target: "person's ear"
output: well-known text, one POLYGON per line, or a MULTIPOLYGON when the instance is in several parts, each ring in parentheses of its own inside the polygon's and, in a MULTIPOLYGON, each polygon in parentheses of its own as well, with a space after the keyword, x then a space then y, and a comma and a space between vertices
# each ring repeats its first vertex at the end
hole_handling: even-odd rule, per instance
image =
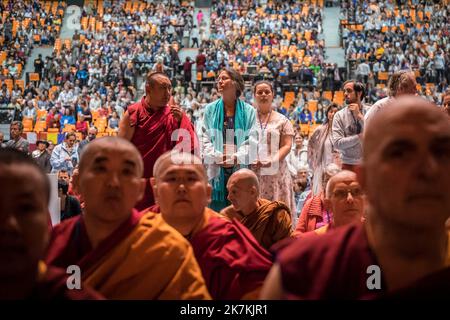
POLYGON ((252 196, 256 196, 258 199, 259 194, 257 193, 259 193, 256 187, 257 186, 252 186, 251 190, 251 194, 252 196))
POLYGON ((156 179, 155 177, 151 177, 149 180, 150 184, 152 188, 155 200, 157 200, 159 193, 158 195, 158 191, 156 183, 156 179))
POLYGON ((144 178, 139 178, 139 182, 137 192, 138 199, 136 200, 138 201, 142 200, 143 196, 144 198, 145 191, 147 180, 144 178))
POLYGON ((212 192, 212 188, 210 184, 208 183, 206 188, 207 200, 207 204, 208 206, 211 202, 212 192))

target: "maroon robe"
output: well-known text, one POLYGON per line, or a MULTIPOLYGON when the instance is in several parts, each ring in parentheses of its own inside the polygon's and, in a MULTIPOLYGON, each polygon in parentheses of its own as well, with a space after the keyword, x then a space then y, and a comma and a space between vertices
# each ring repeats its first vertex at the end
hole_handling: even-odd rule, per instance
POLYGON ((178 144, 184 140, 180 135, 177 141, 172 141, 171 137, 173 132, 178 129, 184 129, 189 132, 191 141, 190 152, 195 152, 198 148, 198 143, 194 128, 191 122, 184 113, 180 123, 172 116, 169 105, 155 112, 149 111, 144 96, 141 101, 129 106, 127 110, 130 117, 130 126, 135 127, 135 131, 131 141, 138 149, 144 161, 144 176, 147 180, 145 194, 142 200, 135 206, 139 210, 143 210, 151 206, 155 203, 153 193, 149 182, 149 178, 153 177, 153 168, 156 161, 162 154, 173 149, 178 144))
POLYGON ((281 268, 282 282, 286 299, 373 299, 381 297, 386 291, 386 285, 381 272, 381 289, 368 290, 367 285, 367 280, 373 273, 367 273, 367 268, 372 265, 379 265, 375 256, 369 245, 363 223, 341 227, 322 235, 306 237, 297 240, 280 251, 277 260, 281 268))
POLYGON ((190 241, 193 248, 195 256, 199 264, 208 289, 214 300, 233 300, 240 299, 246 294, 254 291, 262 287, 265 278, 272 265, 272 257, 256 240, 248 229, 247 229, 235 219, 231 221, 216 215, 210 215, 207 225, 192 237, 190 241))
POLYGON ((84 222, 83 215, 79 215, 64 221, 53 228, 45 260, 46 264, 66 269, 69 265, 77 264, 83 270, 87 270, 131 233, 140 220, 143 215, 134 209, 129 218, 125 221, 110 235, 105 239, 93 250, 86 229, 84 222))

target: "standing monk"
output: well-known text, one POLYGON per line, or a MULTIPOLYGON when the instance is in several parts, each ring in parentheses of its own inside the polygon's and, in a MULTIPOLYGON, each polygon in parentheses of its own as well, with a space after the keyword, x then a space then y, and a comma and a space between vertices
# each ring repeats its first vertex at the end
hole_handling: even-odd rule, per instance
POLYGON ((161 72, 152 72, 147 75, 145 90, 147 94, 138 102, 128 107, 119 125, 119 131, 118 136, 126 139, 130 141, 137 147, 144 161, 144 177, 146 180, 146 187, 144 197, 136 206, 137 210, 142 210, 154 204, 154 197, 150 186, 148 180, 152 175, 154 165, 159 156, 172 149, 176 146, 186 152, 194 152, 197 145, 197 138, 192 124, 179 106, 169 106, 172 88, 170 80, 166 74, 161 72), (176 129, 184 129, 179 131, 176 129))

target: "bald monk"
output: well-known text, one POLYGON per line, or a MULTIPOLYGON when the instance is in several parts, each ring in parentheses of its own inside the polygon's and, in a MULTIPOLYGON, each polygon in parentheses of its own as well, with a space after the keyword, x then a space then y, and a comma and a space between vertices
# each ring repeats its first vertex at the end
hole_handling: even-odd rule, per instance
POLYGON ((47 300, 76 299, 97 299, 102 297, 82 284, 81 290, 69 290, 67 286, 67 274, 65 270, 49 266, 42 261, 48 242, 48 203, 50 195, 50 186, 47 176, 32 158, 17 150, 11 149, 0 149, 0 279, 0 300, 11 299, 32 299, 47 300))
POLYGON ((83 280, 109 299, 206 299, 210 298, 192 249, 188 242, 164 221, 160 215, 149 213, 143 215, 132 208, 144 194, 143 163, 138 151, 132 143, 120 138, 107 137, 93 140, 85 147, 79 166, 79 172, 74 181, 74 187, 85 199, 84 215, 72 218, 56 226, 53 231, 50 247, 46 259, 49 264, 64 267, 75 263, 81 267, 83 280))
POLYGON ((208 183, 206 172, 199 158, 188 153, 174 153, 168 152, 158 159, 154 168, 154 177, 151 181, 157 204, 159 204, 163 218, 186 238, 191 244, 209 290, 213 299, 222 300, 256 298, 272 263, 270 254, 261 247, 249 231, 236 220, 230 221, 207 207, 211 199, 212 188, 208 183))
POLYGON ((287 298, 292 299, 372 299, 400 290, 431 274, 439 272, 450 265, 449 235, 445 228, 445 222, 450 215, 450 118, 442 116, 442 112, 433 104, 419 97, 410 96, 396 99, 394 108, 386 108, 377 113, 367 128, 364 140, 363 166, 358 178, 366 193, 368 204, 366 223, 341 227, 318 238, 299 239, 286 248, 277 256, 277 260, 267 279, 261 296, 265 299, 287 298), (379 266, 375 271, 372 266, 379 266))
POLYGON ((326 207, 333 213, 333 215, 330 223, 318 229, 314 230, 314 233, 319 234, 323 234, 338 227, 344 226, 349 224, 362 222, 364 218, 364 193, 358 181, 357 175, 353 172, 348 170, 344 170, 331 177, 327 184, 324 202, 326 207))
POLYGON ((247 227, 256 239, 264 248, 269 249, 272 245, 280 240, 290 237, 292 232, 292 226, 290 210, 283 202, 275 201, 270 201, 259 197, 259 182, 255 173, 248 169, 240 169, 231 175, 227 183, 228 195, 228 200, 233 204, 221 210, 221 214, 231 219, 236 219, 242 223, 246 227, 247 227))

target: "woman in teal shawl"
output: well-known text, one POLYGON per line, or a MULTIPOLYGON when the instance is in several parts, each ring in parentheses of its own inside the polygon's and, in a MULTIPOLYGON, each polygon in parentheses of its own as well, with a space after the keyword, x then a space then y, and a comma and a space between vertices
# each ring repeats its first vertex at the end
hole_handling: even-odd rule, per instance
POLYGON ((202 128, 199 134, 201 141, 202 157, 207 169, 209 181, 213 189, 210 208, 218 212, 222 209, 230 204, 227 198, 227 191, 226 186, 228 179, 232 173, 241 168, 246 166, 250 163, 249 154, 249 132, 255 122, 255 109, 250 105, 240 100, 239 97, 245 88, 242 76, 236 71, 232 69, 224 69, 219 74, 217 81, 217 88, 221 98, 207 105, 205 109, 202 128))

